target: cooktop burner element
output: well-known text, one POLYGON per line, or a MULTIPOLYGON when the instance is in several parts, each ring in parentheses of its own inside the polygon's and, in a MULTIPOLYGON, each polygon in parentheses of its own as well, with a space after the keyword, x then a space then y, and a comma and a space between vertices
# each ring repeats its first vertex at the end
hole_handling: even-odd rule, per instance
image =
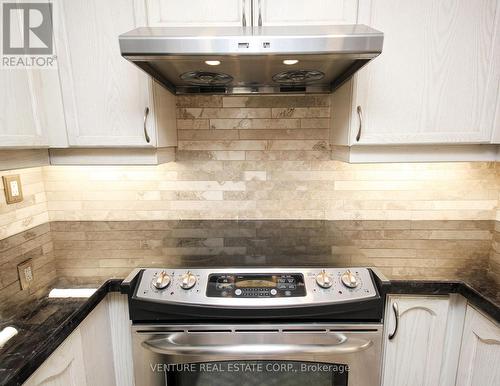
POLYGON ((270 318, 284 316, 283 309, 287 309, 286 316, 294 315, 300 318, 321 317, 346 319, 382 319, 382 301, 376 284, 374 274, 367 268, 260 268, 187 269, 147 268, 137 270, 123 282, 122 287, 129 295, 130 311, 132 320, 157 320, 165 318, 189 318, 195 316, 202 318, 270 318))

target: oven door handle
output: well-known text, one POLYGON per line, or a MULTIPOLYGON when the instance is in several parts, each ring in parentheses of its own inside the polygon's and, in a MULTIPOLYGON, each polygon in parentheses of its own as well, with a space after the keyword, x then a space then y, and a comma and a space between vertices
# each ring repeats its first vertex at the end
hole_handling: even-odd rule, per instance
POLYGON ((321 343, 310 344, 300 343, 278 343, 280 342, 266 343, 206 344, 200 342, 207 341, 203 338, 214 338, 213 334, 202 334, 176 333, 169 336, 142 342, 142 346, 146 349, 159 354, 171 356, 210 356, 234 358, 257 357, 275 357, 279 355, 288 356, 300 355, 301 356, 312 354, 321 355, 347 354, 354 353, 365 350, 373 345, 372 340, 357 338, 349 338, 344 335, 335 334, 334 336, 324 335, 324 341, 321 343))

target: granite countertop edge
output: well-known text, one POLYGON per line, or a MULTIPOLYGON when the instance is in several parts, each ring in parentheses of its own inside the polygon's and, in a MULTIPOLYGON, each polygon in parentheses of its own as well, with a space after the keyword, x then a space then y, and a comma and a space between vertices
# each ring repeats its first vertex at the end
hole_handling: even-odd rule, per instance
MULTIPOLYGON (((110 292, 119 292, 122 279, 108 279, 80 306, 63 321, 43 342, 39 342, 33 350, 30 356, 25 358, 23 365, 16 369, 8 369, 4 375, 4 379, 0 381, 0 386, 15 386, 22 385, 40 366, 64 341, 110 292)), ((1 364, 0 365, 0 370, 3 370, 1 364)))
MULTIPOLYGON (((6 370, 4 381, 0 381, 0 385, 12 386, 17 385, 22 385, 55 350, 78 326, 86 317, 100 302, 109 292, 119 292, 122 279, 109 279, 100 286, 94 294, 90 297, 57 327, 44 341, 39 343, 32 353, 19 368, 6 370)), ((468 302, 500 324, 500 304, 491 300, 474 287, 463 281, 447 281, 441 280, 437 281, 417 280, 391 280, 382 282, 382 295, 396 294, 423 295, 444 295, 452 293, 460 294, 466 298, 468 302)))
POLYGON ((462 295, 470 304, 478 309, 500 325, 500 303, 497 301, 498 297, 494 301, 481 290, 466 282, 462 281, 453 281, 439 280, 435 281, 421 280, 391 280, 385 291, 386 294, 433 295, 445 295, 454 293, 462 295))

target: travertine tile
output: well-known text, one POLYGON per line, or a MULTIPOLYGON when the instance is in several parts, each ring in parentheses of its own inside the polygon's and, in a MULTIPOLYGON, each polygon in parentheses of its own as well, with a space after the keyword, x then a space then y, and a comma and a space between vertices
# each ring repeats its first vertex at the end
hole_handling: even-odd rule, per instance
POLYGON ((176 105, 179 107, 222 107, 222 100, 223 100, 222 96, 212 95, 202 96, 204 95, 188 95, 184 96, 176 96, 176 105))
POLYGON ((272 118, 330 118, 330 108, 328 107, 301 108, 291 107, 286 107, 284 108, 272 108, 272 118))
POLYGON ((210 119, 210 128, 213 129, 223 130, 232 129, 244 130, 249 129, 259 130, 274 129, 299 129, 301 123, 300 119, 210 119))
POLYGON ((277 108, 282 107, 315 107, 319 106, 324 107, 329 107, 331 99, 329 95, 315 95, 299 96, 282 95, 278 96, 245 96, 241 97, 237 96, 225 97, 223 99, 223 107, 227 108, 232 107, 273 107, 277 108))
POLYGON ((203 140, 207 141, 218 140, 236 140, 239 138, 239 134, 238 130, 178 130, 178 140, 203 140))
POLYGON ((276 130, 248 130, 240 131, 240 138, 243 140, 264 139, 268 139, 272 140, 276 139, 297 140, 308 140, 313 139, 328 140, 329 136, 329 129, 300 129, 284 130, 280 129, 276 130))

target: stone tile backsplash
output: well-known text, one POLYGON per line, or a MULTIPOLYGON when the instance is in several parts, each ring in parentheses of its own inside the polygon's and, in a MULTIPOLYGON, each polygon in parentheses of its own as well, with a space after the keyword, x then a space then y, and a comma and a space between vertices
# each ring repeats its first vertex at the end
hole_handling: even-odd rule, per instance
POLYGON ((0 319, 8 316, 8 312, 12 311, 16 306, 34 298, 41 297, 46 293, 46 289, 56 280, 56 267, 53 249, 52 236, 50 230, 50 225, 47 223, 35 227, 11 237, 0 240, 0 319), (21 291, 18 275, 17 265, 28 259, 32 259, 33 265, 33 273, 35 279, 29 289, 21 291))
MULTIPOLYGON (((500 164, 484 162, 438 163, 348 164, 332 160, 329 147, 330 97, 322 95, 295 96, 182 96, 177 98, 177 122, 179 141, 175 162, 157 166, 50 166, 4 172, 0 174, 21 174, 25 198, 21 204, 8 205, 0 194, 0 240, 20 240, 31 230, 52 228, 50 239, 41 246, 49 268, 52 242, 54 246, 54 266, 59 275, 85 280, 123 275, 137 265, 200 263, 205 264, 258 264, 277 259, 276 251, 299 252, 292 259, 299 264, 327 261, 333 263, 380 266, 391 277, 440 277, 488 267, 491 275, 499 277, 498 231, 493 232, 493 220, 499 220, 500 164), (205 230, 215 220, 220 224, 238 222, 235 237, 226 237, 223 230, 205 230), (257 233, 263 229, 276 237, 262 238, 257 233), (180 229, 193 236, 179 236, 180 229), (281 225, 275 230, 265 224, 281 225)), ((12 268, 22 258, 3 251, 0 255, 0 269, 10 272, 2 276, 0 294, 24 297, 11 291, 15 282, 12 268)), ((48 279, 56 275, 52 269, 48 279)))
POLYGON ((176 221, 78 222, 51 222, 51 228, 58 275, 77 281, 101 280, 111 277, 124 277, 136 266, 243 266, 274 265, 297 266, 320 265, 347 266, 376 266, 390 278, 415 278, 438 279, 466 278, 486 270, 492 245, 492 221, 333 221, 311 220, 183 220, 176 221))

